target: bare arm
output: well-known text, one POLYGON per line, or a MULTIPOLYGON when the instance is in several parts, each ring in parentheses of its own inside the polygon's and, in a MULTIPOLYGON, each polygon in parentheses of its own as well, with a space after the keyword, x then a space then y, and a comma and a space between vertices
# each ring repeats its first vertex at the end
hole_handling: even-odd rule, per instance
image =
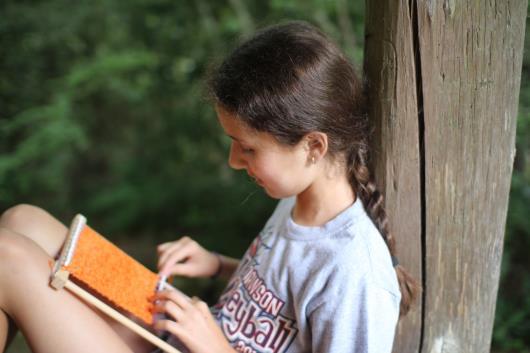
POLYGON ((237 268, 239 264, 239 259, 234 258, 223 255, 218 254, 219 262, 219 272, 218 277, 227 280, 230 278, 237 268))

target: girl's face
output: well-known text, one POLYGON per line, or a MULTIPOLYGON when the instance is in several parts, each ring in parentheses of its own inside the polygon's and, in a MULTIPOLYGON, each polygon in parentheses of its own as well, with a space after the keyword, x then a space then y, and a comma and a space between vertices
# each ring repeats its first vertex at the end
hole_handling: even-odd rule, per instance
POLYGON ((225 132, 232 140, 230 149, 229 162, 230 167, 237 170, 244 169, 255 182, 263 188, 269 196, 278 199, 299 194, 310 186, 314 178, 314 173, 310 167, 309 158, 309 150, 303 143, 304 139, 298 144, 294 146, 280 144, 271 134, 254 130, 247 126, 233 115, 220 107, 216 106, 217 115, 220 123, 225 132))

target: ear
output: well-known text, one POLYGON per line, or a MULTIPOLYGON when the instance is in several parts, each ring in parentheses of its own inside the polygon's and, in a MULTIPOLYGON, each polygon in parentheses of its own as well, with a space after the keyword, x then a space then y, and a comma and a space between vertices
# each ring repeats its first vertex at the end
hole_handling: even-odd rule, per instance
POLYGON ((304 137, 305 143, 304 147, 307 152, 308 158, 308 162, 314 164, 318 163, 326 154, 328 149, 328 138, 326 133, 316 131, 308 134, 304 137))

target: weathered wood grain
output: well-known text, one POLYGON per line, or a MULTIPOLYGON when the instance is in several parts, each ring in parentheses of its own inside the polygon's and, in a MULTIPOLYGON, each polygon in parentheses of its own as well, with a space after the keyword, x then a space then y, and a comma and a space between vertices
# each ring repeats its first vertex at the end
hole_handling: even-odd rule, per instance
POLYGON ((373 145, 376 150, 374 164, 379 187, 384 192, 391 226, 398 243, 399 258, 424 285, 423 302, 399 325, 394 352, 450 353, 455 352, 489 352, 498 286, 509 191, 515 148, 515 130, 520 81, 527 0, 499 0, 481 1, 433 0, 423 1, 367 0, 365 71, 370 83, 371 115, 377 126, 373 145))
MULTIPOLYGON (((393 0, 367 1, 366 16, 365 73, 369 81, 370 115, 376 126, 376 133, 372 144, 373 158, 378 188, 382 191, 385 196, 387 213, 391 230, 396 239, 399 260, 410 272, 416 278, 421 281, 421 201, 418 105, 416 91, 416 72, 413 49, 413 38, 411 12, 407 2, 402 4, 393 0)), ((413 309, 399 324, 394 345, 394 352, 417 352, 419 348, 421 329, 421 297, 413 309)))
POLYGON ((418 1, 419 47, 424 108, 425 164, 425 259, 426 285, 423 353, 449 352, 489 352, 493 325, 499 278, 509 191, 515 150, 515 130, 521 71, 527 0, 498 0, 494 1, 418 1))

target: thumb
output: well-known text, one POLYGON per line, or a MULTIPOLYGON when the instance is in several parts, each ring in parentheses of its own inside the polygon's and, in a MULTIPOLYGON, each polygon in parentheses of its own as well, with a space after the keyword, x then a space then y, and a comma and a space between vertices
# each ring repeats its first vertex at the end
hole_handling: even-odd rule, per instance
POLYGON ((175 275, 188 276, 192 276, 193 274, 193 266, 188 263, 176 263, 178 264, 169 265, 162 268, 159 273, 161 275, 170 276, 175 275))

